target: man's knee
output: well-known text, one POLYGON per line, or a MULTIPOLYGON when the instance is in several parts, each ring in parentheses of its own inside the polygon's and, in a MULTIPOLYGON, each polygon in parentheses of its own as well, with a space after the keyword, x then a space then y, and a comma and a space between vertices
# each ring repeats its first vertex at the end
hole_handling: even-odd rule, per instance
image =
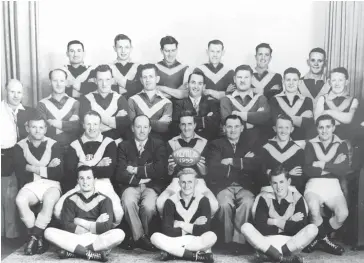
POLYGON ((164 208, 164 205, 169 196, 167 196, 169 195, 165 193, 167 192, 163 192, 157 199, 156 201, 156 205, 159 212, 162 213, 164 208))
POLYGON ((124 238, 125 238, 125 234, 123 230, 119 229, 113 229, 112 232, 113 233, 110 241, 111 241, 114 246, 116 246, 123 242, 124 238))
POLYGON ((20 191, 16 197, 15 202, 17 206, 17 207, 21 208, 22 207, 28 206, 29 202, 29 201, 26 195, 22 194, 22 191, 21 193, 20 191))
POLYGON ((157 211, 155 202, 143 202, 141 205, 140 209, 148 216, 152 216, 156 214, 157 211))
POLYGON ((156 247, 160 247, 160 244, 164 242, 162 242, 163 236, 163 234, 156 232, 151 236, 151 238, 150 239, 153 245, 158 246, 156 247))
POLYGON ((246 236, 247 235, 248 235, 254 230, 254 226, 250 223, 244 223, 241 227, 241 233, 246 236))
POLYGON ((51 206, 53 208, 56 204, 60 198, 61 195, 59 190, 55 188, 50 188, 46 193, 43 198, 43 207, 47 206, 51 206))
POLYGON ((307 225, 305 230, 308 236, 308 237, 313 238, 315 238, 317 236, 318 232, 318 228, 317 226, 313 224, 308 224, 310 225, 307 225))
POLYGON ((341 207, 340 209, 336 209, 335 213, 335 217, 337 218, 338 223, 343 224, 344 222, 348 216, 349 212, 347 207, 341 207))
POLYGON ((246 196, 243 198, 240 206, 243 206, 249 209, 251 209, 254 203, 254 199, 255 201, 253 194, 252 196, 248 195, 250 196, 246 196))
POLYGON ((57 234, 58 229, 50 227, 48 228, 46 228, 44 232, 44 235, 45 239, 49 240, 50 241, 54 241, 54 237, 58 235, 57 234))
POLYGON ((209 245, 207 246, 211 247, 216 243, 217 239, 217 237, 215 233, 211 231, 206 232, 203 236, 203 240, 204 244, 209 245))

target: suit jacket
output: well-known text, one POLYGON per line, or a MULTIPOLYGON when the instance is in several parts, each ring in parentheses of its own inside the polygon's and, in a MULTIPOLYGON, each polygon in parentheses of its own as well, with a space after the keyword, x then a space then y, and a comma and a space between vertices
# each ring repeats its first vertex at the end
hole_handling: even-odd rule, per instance
POLYGON ((168 159, 166 146, 163 141, 155 138, 149 137, 144 147, 144 151, 139 155, 137 147, 134 139, 121 142, 118 147, 118 155, 117 166, 115 175, 115 179, 122 191, 131 186, 138 186, 141 179, 151 179, 151 181, 146 184, 147 187, 152 188, 158 193, 161 192, 164 185, 164 177, 167 173, 167 159, 168 159), (126 169, 130 165, 137 168, 137 174, 133 175, 128 173, 126 169))
POLYGON ((195 117, 196 121, 196 133, 202 137, 208 140, 212 140, 217 138, 219 131, 220 116, 219 103, 214 100, 209 100, 206 96, 202 96, 199 105, 199 110, 198 114, 197 114, 192 102, 189 97, 175 102, 173 111, 171 127, 173 133, 176 137, 180 133, 179 124, 181 113, 186 110, 190 110, 198 116, 195 117), (212 111, 212 116, 206 116, 212 111))

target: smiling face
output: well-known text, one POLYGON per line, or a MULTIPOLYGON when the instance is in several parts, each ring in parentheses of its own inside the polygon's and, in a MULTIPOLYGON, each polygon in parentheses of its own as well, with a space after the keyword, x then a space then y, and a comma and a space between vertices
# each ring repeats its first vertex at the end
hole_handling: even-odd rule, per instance
POLYGON ((87 170, 85 171, 80 171, 78 174, 78 184, 81 190, 81 192, 85 193, 92 192, 94 191, 95 179, 92 170, 87 170))
POLYGON ((203 76, 195 74, 192 74, 190 79, 188 83, 189 91, 189 95, 193 98, 197 98, 202 96, 203 91, 205 87, 204 80, 203 76))
POLYGON ((252 78, 251 72, 246 70, 239 70, 235 75, 234 77, 234 81, 238 90, 241 91, 247 91, 251 88, 252 78))
POLYGON ((277 137, 279 141, 288 141, 290 138, 291 133, 292 133, 294 128, 290 120, 283 119, 279 119, 278 117, 276 124, 277 125, 272 128, 275 130, 277 137))
POLYGON ((163 56, 166 63, 171 64, 175 63, 178 49, 176 44, 165 44, 161 50, 163 56))
POLYGON ((99 93, 102 94, 110 93, 111 91, 112 82, 113 80, 111 72, 108 70, 109 71, 102 72, 100 71, 96 72, 96 79, 99 93))
POLYGON ((52 92, 55 94, 61 94, 65 93, 66 83, 66 76, 64 72, 60 70, 54 70, 51 75, 51 80, 52 92))
POLYGON ((271 185, 275 194, 277 198, 281 199, 286 197, 288 193, 288 188, 291 183, 291 178, 287 179, 284 173, 281 174, 273 176, 271 176, 271 185))
POLYGON ((97 138, 100 134, 101 133, 101 129, 100 127, 101 121, 99 117, 94 115, 91 115, 87 114, 86 116, 85 114, 83 126, 85 133, 86 137, 92 140, 97 138))
POLYGON ((317 132, 318 130, 319 137, 322 142, 326 141, 330 141, 332 138, 333 134, 335 130, 335 125, 330 121, 332 120, 322 120, 318 123, 317 132))
POLYGON ((193 116, 185 116, 180 118, 180 123, 179 125, 183 138, 188 139, 193 137, 195 132, 196 124, 194 120, 193 116))
POLYGON ((225 125, 224 126, 224 130, 225 128, 227 138, 232 141, 235 141, 239 139, 241 134, 243 131, 244 127, 242 123, 241 123, 239 119, 228 119, 225 125))
POLYGON ((6 89, 7 91, 7 100, 8 104, 14 107, 15 107, 19 106, 22 100, 23 96, 23 87, 21 83, 19 81, 15 80, 11 80, 8 85, 6 89))
POLYGON ((42 141, 47 131, 47 127, 45 121, 43 120, 31 120, 26 127, 27 132, 30 139, 36 141, 42 141))
POLYGON ((345 74, 338 72, 333 72, 335 73, 331 73, 330 79, 331 89, 333 93, 338 95, 342 94, 345 90, 345 89, 348 84, 348 80, 346 79, 345 74))
POLYGON ((194 194, 197 180, 196 181, 196 176, 193 174, 182 174, 179 178, 179 184, 181 188, 181 192, 186 196, 189 196, 194 194))
POLYGON ((136 118, 133 125, 132 126, 132 130, 134 134, 135 139, 138 141, 145 141, 148 137, 151 130, 150 122, 148 118, 145 116, 140 116, 136 118))
POLYGON ((149 69, 144 69, 142 72, 141 81, 145 90, 147 91, 151 91, 156 89, 157 83, 158 83, 160 78, 159 77, 156 73, 155 69, 151 68, 149 69))
POLYGON ((255 56, 256 60, 256 63, 259 68, 268 68, 268 66, 270 62, 272 57, 271 58, 271 53, 269 48, 262 47, 260 48, 259 48, 255 56))
POLYGON ((207 53, 209 58, 209 62, 214 65, 216 65, 220 63, 223 55, 224 53, 223 46, 219 44, 210 44, 210 46, 208 48, 207 53))
POLYGON ((299 81, 299 76, 295 73, 287 73, 284 77, 283 83, 285 88, 285 91, 288 93, 296 93, 298 89, 299 81))
POLYGON ((126 39, 122 39, 117 41, 115 47, 114 45, 114 49, 117 54, 117 56, 118 60, 125 61, 129 61, 132 48, 130 41, 126 39))
POLYGON ((308 61, 307 59, 307 63, 310 68, 310 72, 316 75, 322 74, 324 70, 325 64, 325 59, 324 54, 317 52, 312 52, 310 55, 308 61))
POLYGON ((66 54, 68 57, 71 65, 78 64, 82 64, 84 59, 84 51, 81 44, 74 44, 70 45, 66 54))

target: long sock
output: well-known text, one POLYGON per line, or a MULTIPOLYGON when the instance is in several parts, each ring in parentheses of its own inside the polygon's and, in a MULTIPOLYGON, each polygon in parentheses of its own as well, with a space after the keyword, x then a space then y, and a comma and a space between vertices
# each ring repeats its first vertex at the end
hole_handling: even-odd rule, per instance
POLYGON ((93 244, 90 244, 85 247, 87 249, 85 250, 90 250, 95 251, 94 246, 93 248, 93 244))
POLYGON ((38 238, 42 237, 44 232, 44 229, 37 227, 36 225, 33 229, 33 235, 34 235, 38 238))
POLYGON ((331 226, 328 219, 324 219, 322 224, 319 226, 318 227, 319 233, 318 231, 318 236, 321 240, 323 238, 330 233, 334 231, 334 230, 331 226))
POLYGON ((32 228, 28 228, 28 234, 29 236, 34 235, 34 227, 30 227, 32 228))
POLYGON ((276 261, 280 261, 282 256, 280 252, 274 247, 271 245, 265 253, 265 254, 271 258, 276 261))
POLYGON ((82 256, 86 256, 86 248, 84 247, 85 246, 77 245, 74 251, 75 254, 82 256))
POLYGON ((184 253, 183 254, 183 258, 189 259, 193 259, 194 257, 194 253, 192 251, 185 249, 184 253))
POLYGON ((292 253, 289 249, 286 244, 282 246, 282 252, 283 256, 290 256, 292 253))

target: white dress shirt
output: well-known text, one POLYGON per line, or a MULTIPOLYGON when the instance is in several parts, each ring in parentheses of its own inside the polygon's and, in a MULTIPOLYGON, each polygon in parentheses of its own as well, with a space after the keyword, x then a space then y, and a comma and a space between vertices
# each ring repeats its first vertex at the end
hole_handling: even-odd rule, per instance
POLYGON ((13 111, 13 110, 4 99, 1 103, 0 120, 0 126, 2 130, 1 133, 1 149, 7 149, 13 147, 17 142, 18 137, 17 116, 19 110, 25 110, 25 109, 22 104, 18 104, 20 105, 13 111))

